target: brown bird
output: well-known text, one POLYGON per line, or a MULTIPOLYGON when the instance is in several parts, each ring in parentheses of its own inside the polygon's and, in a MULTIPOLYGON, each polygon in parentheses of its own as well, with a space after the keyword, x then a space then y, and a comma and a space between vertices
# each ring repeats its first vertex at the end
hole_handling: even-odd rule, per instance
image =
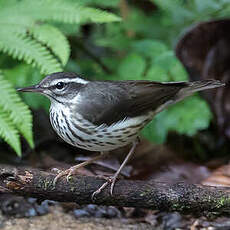
POLYGON ((107 151, 113 150, 132 143, 132 147, 120 167, 115 174, 96 191, 93 193, 92 198, 111 182, 111 194, 112 194, 115 182, 119 174, 133 153, 137 144, 137 139, 139 131, 149 122, 153 119, 154 115, 171 105, 198 91, 224 86, 224 84, 217 80, 208 80, 192 82, 167 82, 163 83, 150 81, 92 81, 86 80, 74 73, 57 72, 47 76, 39 83, 36 85, 24 88, 18 89, 19 91, 30 92, 38 92, 48 97, 51 101, 50 114, 50 120, 54 129, 63 140, 72 145, 84 149, 92 151, 101 151, 100 155, 93 158, 59 173, 55 178, 54 183, 62 176, 67 175, 67 179, 81 167, 91 163, 103 157, 107 151))

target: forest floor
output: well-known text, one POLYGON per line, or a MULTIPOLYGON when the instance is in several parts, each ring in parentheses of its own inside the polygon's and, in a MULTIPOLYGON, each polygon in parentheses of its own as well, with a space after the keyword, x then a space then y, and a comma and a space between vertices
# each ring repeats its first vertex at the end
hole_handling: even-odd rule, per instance
POLYGON ((1 216, 0 225, 0 229, 5 230, 45 230, 49 229, 50 230, 64 230, 62 229, 71 230, 106 230, 125 229, 129 230, 130 229, 137 230, 152 229, 152 226, 146 223, 135 223, 131 221, 117 218, 112 219, 100 218, 79 218, 77 219, 72 215, 65 213, 59 208, 55 207, 51 211, 50 213, 46 215, 27 218, 8 218, 1 216))
MULTIPOLYGON (((123 208, 100 206, 94 204, 86 205, 78 205, 74 203, 65 203, 49 201, 46 200, 42 202, 33 198, 25 198, 7 194, 0 194, 0 229, 5 230, 38 230, 85 229, 89 230, 112 229, 164 229, 168 230, 179 229, 185 229, 192 230, 205 229, 209 230, 216 229, 230 229, 230 219, 226 217, 211 216, 205 217, 197 217, 195 215, 185 215, 175 212, 170 213, 136 208, 123 208)), ((198 142, 191 139, 174 134, 168 137, 167 145, 154 145, 144 140, 139 144, 133 157, 128 163, 123 173, 123 177, 134 180, 154 180, 168 182, 173 182, 184 181, 193 184, 200 184, 230 186, 230 171, 229 158, 224 153, 221 157, 219 153, 210 157, 211 152, 208 148, 212 142, 204 132, 195 138, 206 141, 198 142), (198 144, 208 151, 195 151, 194 145, 198 144)), ((34 128, 36 130, 35 135, 35 142, 36 146, 34 150, 29 149, 25 144, 23 147, 23 157, 19 158, 12 152, 6 144, 0 143, 1 164, 20 166, 27 166, 49 171, 53 168, 57 168, 64 169, 90 158, 92 154, 70 146, 62 142, 55 134, 50 126, 48 118, 46 114, 42 112, 36 112, 34 128)), ((113 173, 128 151, 128 148, 123 148, 111 153, 106 160, 98 162, 82 170, 84 174, 92 176, 113 173)))

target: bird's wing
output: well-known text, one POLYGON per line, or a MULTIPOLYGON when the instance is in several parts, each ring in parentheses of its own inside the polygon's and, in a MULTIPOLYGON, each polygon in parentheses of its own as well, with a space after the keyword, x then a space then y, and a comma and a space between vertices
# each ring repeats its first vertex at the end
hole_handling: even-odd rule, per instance
POLYGON ((130 103, 129 111, 133 114, 129 114, 132 116, 137 116, 144 113, 148 111, 155 111, 162 105, 170 101, 173 101, 177 99, 176 94, 177 96, 178 91, 188 86, 186 82, 161 83, 157 82, 141 81, 133 81, 135 82, 130 82, 131 86, 130 88, 129 86, 129 105, 130 103))
POLYGON ((142 115, 149 111, 154 111, 160 106, 170 100, 173 100, 178 91, 182 88, 186 87, 188 85, 184 82, 174 83, 162 83, 146 81, 123 81, 119 82, 107 81, 105 82, 90 82, 80 93, 82 97, 82 101, 76 106, 76 112, 80 113, 84 118, 97 125, 105 124, 110 125, 123 119, 129 117, 133 117, 142 115))

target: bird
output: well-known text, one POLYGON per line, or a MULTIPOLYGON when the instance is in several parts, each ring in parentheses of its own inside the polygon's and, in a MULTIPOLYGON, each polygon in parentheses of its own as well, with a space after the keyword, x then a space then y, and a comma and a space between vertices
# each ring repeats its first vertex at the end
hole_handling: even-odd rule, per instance
POLYGON ((118 81, 106 80, 102 81, 92 80, 86 80, 78 74, 69 72, 56 72, 48 75, 37 84, 31 86, 17 89, 21 92, 35 92, 43 95, 49 98, 51 102, 49 113, 50 121, 53 128, 56 132, 65 142, 82 149, 99 152, 100 154, 86 161, 71 167, 58 173, 54 180, 54 185, 61 177, 66 176, 67 180, 80 168, 96 161, 107 155, 110 151, 127 145, 132 144, 131 148, 120 167, 112 177, 108 178, 105 183, 92 194, 92 199, 110 184, 110 192, 112 196, 115 183, 121 171, 134 152, 138 142, 139 133, 154 117, 159 112, 191 95, 195 92, 224 86, 224 83, 214 79, 189 82, 162 82, 143 80, 128 80, 118 81))

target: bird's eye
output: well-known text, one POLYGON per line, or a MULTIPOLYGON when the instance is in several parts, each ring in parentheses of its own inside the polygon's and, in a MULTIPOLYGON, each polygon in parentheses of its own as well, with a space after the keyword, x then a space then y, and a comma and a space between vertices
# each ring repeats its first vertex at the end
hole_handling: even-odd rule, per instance
POLYGON ((56 87, 56 89, 60 90, 64 88, 65 87, 65 83, 63 82, 58 82, 55 87, 56 87))

